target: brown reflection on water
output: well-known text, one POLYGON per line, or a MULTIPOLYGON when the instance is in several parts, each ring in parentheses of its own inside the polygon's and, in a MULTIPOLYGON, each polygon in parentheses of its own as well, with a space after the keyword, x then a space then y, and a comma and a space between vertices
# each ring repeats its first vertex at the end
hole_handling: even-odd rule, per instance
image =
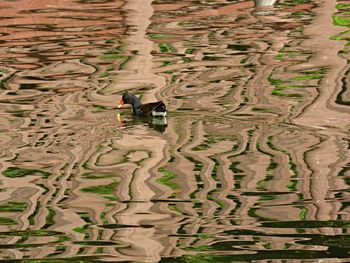
POLYGON ((147 262, 213 262, 287 260, 298 261, 347 259, 349 135, 347 95, 348 72, 345 58, 336 53, 344 48, 344 42, 329 39, 344 32, 344 28, 333 26, 332 21, 336 1, 319 2, 313 1, 167 1, 49 1, 43 3, 23 0, 1 3, 0 50, 1 165, 0 212, 0 259, 56 259, 147 262), (122 93, 127 90, 142 95, 143 102, 162 98, 169 107, 169 115, 166 120, 133 118, 127 109, 117 116, 116 105, 122 93))

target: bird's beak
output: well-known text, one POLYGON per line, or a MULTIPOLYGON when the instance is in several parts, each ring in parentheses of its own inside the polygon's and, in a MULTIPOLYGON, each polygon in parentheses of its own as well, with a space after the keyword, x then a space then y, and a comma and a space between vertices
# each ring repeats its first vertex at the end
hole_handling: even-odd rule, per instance
POLYGON ((118 108, 121 108, 124 104, 124 102, 122 98, 118 106, 118 108))

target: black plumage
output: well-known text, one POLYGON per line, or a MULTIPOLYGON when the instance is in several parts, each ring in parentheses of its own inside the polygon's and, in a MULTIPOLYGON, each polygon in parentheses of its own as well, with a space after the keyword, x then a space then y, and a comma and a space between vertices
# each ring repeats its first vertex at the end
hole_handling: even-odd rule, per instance
POLYGON ((167 113, 166 106, 163 102, 164 101, 150 102, 152 103, 141 104, 141 103, 139 98, 133 94, 129 93, 124 93, 120 102, 117 108, 121 108, 123 104, 131 104, 133 108, 133 114, 136 116, 141 116, 145 117, 149 116, 158 117, 162 117, 166 116, 167 113))

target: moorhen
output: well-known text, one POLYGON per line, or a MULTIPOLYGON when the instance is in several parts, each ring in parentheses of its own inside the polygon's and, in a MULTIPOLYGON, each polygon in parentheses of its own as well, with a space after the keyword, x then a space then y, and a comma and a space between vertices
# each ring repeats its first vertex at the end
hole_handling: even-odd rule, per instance
POLYGON ((121 108, 124 104, 131 104, 133 108, 133 114, 136 116, 141 116, 145 117, 149 116, 158 117, 165 117, 167 113, 166 107, 164 103, 161 101, 148 103, 146 104, 141 104, 141 103, 138 97, 133 94, 129 93, 124 93, 120 102, 117 108, 121 108))

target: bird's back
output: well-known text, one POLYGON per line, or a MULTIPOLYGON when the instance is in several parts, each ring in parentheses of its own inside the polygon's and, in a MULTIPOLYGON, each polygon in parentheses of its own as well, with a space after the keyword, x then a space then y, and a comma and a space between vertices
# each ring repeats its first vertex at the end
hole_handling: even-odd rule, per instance
POLYGON ((154 102, 140 105, 139 108, 139 115, 142 116, 165 116, 166 112, 166 107, 162 100, 157 102, 154 102))

